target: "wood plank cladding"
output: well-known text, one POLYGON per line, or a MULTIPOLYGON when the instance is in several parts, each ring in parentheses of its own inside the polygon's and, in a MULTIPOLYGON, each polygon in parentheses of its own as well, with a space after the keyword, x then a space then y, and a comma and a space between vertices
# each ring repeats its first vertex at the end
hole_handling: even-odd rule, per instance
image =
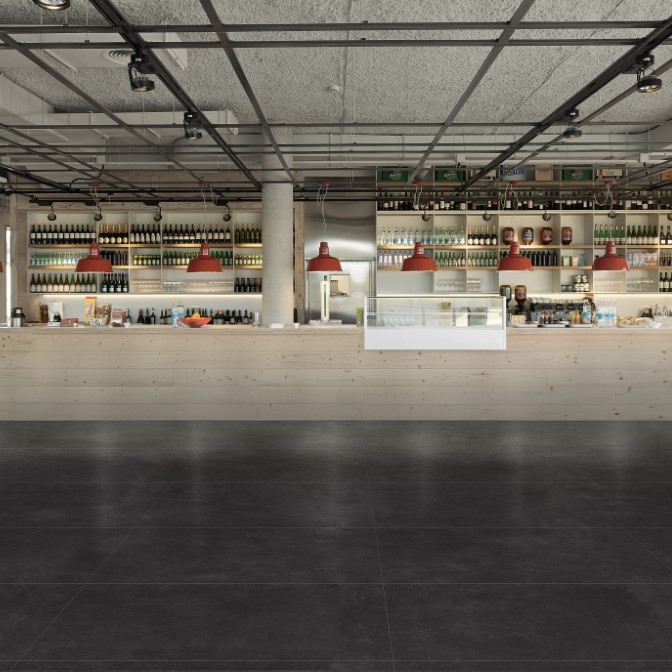
POLYGON ((430 351, 364 351, 361 330, 235 330, 185 331, 155 328, 122 330, 0 329, 0 419, 8 420, 348 420, 672 420, 672 332, 615 330, 569 333, 527 331, 509 334, 507 352, 430 351))

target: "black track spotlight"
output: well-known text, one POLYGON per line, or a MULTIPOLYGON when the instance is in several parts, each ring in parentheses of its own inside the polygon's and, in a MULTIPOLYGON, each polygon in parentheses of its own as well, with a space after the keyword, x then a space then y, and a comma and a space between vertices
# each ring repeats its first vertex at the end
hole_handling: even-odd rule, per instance
POLYGON ((54 214, 53 203, 50 207, 49 215, 48 213, 47 218, 50 222, 56 221, 57 217, 55 213, 54 214))
POLYGON ((103 215, 100 206, 96 206, 96 211, 93 216, 93 220, 97 222, 101 221, 103 219, 103 215))
POLYGON ((155 89, 155 82, 147 76, 153 73, 153 70, 147 59, 146 55, 140 53, 136 53, 131 56, 131 59, 128 65, 129 78, 132 91, 137 92, 149 92, 155 89))
POLYGON ((551 220, 552 218, 552 216, 550 212, 548 212, 547 208, 544 208, 544 213, 543 211, 542 217, 543 221, 547 222, 551 220))
POLYGON ((160 206, 161 205, 157 205, 153 216, 153 220, 156 222, 160 222, 162 219, 162 210, 160 206))
POLYGON ((662 87, 662 80, 656 76, 653 68, 654 56, 648 52, 637 59, 637 66, 638 64, 637 75, 636 90, 641 93, 649 93, 659 91, 662 87))
POLYGON ((569 125, 563 132, 563 138, 568 139, 579 139, 582 135, 582 130, 574 123, 579 115, 579 110, 576 108, 571 108, 565 112, 565 118, 569 121, 569 125))
POLYGON ((223 215, 223 221, 225 222, 229 222, 232 218, 232 216, 230 208, 228 204, 228 203, 224 205, 226 209, 223 215))
POLYGON ((34 4, 36 4, 39 8, 47 10, 55 11, 59 11, 64 10, 69 8, 72 0, 33 0, 34 4))
POLYGON ((202 138, 202 133, 198 126, 198 123, 196 119, 196 115, 192 111, 187 111, 184 114, 183 128, 184 126, 184 138, 191 140, 198 140, 202 138))

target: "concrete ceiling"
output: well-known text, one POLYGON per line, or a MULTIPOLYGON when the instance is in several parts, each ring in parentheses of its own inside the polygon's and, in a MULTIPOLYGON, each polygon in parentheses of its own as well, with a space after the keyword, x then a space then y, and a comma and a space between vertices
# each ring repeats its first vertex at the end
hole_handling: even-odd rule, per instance
POLYGON ((117 197, 185 196, 199 190, 203 179, 221 196, 254 197, 264 180, 293 178, 299 188, 305 176, 346 172, 365 180, 385 165, 406 165, 419 177, 433 166, 460 162, 475 170, 500 162, 617 164, 635 170, 672 161, 672 15, 669 0, 639 0, 453 0, 271 0, 233 3, 227 0, 108 0, 125 24, 120 30, 96 31, 111 24, 98 10, 107 0, 74 0, 66 12, 41 11, 31 0, 1 0, 0 15, 0 169, 8 169, 17 191, 45 198, 58 193, 77 194, 98 176, 101 191, 114 191, 117 197), (170 75, 166 84, 157 75, 155 91, 142 94, 130 91, 125 56, 113 63, 106 56, 113 49, 129 51, 143 41, 187 42, 178 62, 171 57, 177 47, 149 49, 170 75), (656 30, 668 30, 653 51, 664 85, 659 93, 644 95, 634 92, 635 74, 604 73, 626 55, 643 52, 644 41, 656 30), (557 140, 567 123, 558 113, 580 93, 579 122, 587 118, 580 141, 557 140), (201 140, 185 141, 181 124, 186 99, 207 127, 201 140), (210 7, 224 25, 223 39, 234 43, 228 55, 212 29, 210 7), (278 170, 261 175, 260 168, 263 155, 276 156, 278 170), (167 27, 171 34, 141 31, 141 27, 167 27), (396 40, 396 44, 369 46, 368 42, 396 40), (404 24, 400 31, 374 24, 404 24), (505 31, 509 21, 523 22, 505 31), (460 41, 451 45, 427 41, 460 41), (527 133, 529 142, 515 145, 527 133))

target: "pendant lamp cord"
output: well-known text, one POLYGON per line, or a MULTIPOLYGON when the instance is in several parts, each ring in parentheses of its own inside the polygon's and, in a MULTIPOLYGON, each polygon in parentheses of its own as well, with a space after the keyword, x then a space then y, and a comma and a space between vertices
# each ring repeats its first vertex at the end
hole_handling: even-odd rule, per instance
POLYGON ((324 234, 326 238, 326 220, 324 212, 324 203, 326 199, 329 187, 329 183, 320 183, 317 193, 316 198, 316 203, 320 209, 324 227, 324 234))

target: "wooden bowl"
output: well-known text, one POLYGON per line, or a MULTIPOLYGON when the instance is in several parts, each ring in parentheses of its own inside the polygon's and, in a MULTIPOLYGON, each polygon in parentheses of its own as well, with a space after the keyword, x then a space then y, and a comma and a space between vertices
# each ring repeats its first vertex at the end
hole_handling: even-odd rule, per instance
POLYGON ((183 324, 189 327, 194 328, 198 328, 210 322, 212 318, 207 316, 205 317, 195 318, 191 317, 187 318, 180 318, 179 321, 183 324))

